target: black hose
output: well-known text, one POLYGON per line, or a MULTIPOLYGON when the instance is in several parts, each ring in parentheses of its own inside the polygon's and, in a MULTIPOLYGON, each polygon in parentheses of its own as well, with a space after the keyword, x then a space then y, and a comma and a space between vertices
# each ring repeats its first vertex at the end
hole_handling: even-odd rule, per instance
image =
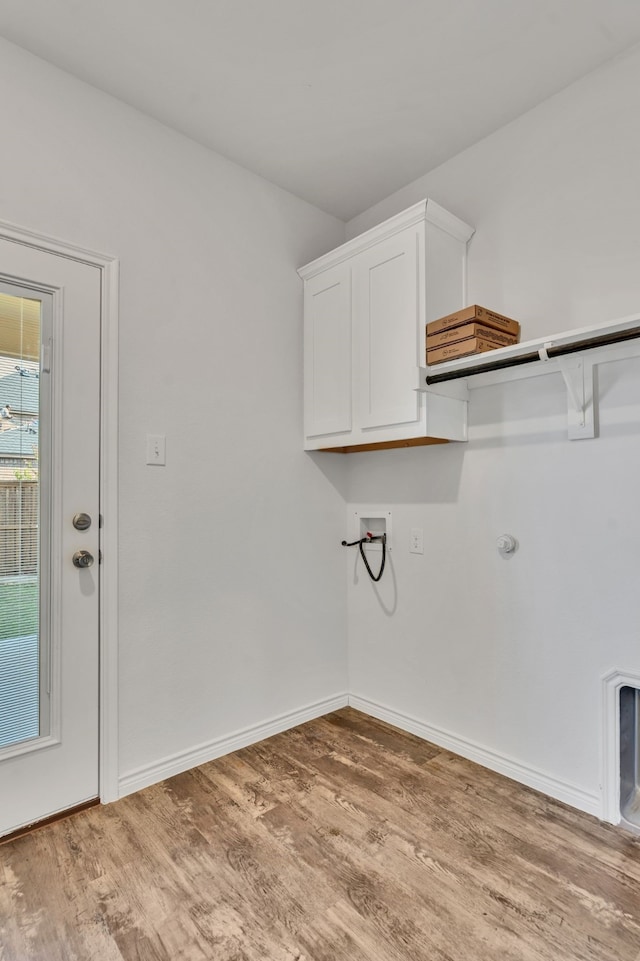
POLYGON ((359 550, 367 571, 372 581, 376 582, 380 581, 384 571, 386 562, 386 532, 381 535, 368 535, 358 540, 352 542, 342 541, 342 546, 358 546, 359 550), (376 541, 382 541, 382 558, 380 568, 377 575, 374 575, 368 562, 363 545, 376 541))

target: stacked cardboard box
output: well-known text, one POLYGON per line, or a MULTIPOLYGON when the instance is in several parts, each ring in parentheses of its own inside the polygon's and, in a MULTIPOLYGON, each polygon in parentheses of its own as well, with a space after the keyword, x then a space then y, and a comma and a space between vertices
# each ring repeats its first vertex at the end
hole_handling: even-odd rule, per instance
POLYGON ((520 336, 520 325, 517 321, 477 305, 472 305, 457 312, 438 319, 428 324, 426 329, 427 339, 426 362, 431 365, 473 354, 487 351, 517 343, 520 336))

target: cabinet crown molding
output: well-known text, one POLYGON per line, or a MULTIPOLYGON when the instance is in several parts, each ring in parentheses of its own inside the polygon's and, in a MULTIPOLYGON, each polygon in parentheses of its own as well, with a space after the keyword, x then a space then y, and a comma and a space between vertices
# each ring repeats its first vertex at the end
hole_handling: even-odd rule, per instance
POLYGON ((474 229, 430 199, 425 199, 370 229, 324 255, 299 268, 298 273, 303 280, 308 280, 327 269, 347 260, 410 226, 424 222, 432 224, 459 240, 465 243, 474 235, 474 229))

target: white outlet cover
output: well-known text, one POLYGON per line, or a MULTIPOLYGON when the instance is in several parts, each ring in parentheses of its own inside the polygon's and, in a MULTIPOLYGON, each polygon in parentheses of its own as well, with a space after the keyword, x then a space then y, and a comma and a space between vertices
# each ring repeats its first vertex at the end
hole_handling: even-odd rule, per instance
POLYGON ((146 437, 146 464, 156 466, 166 466, 166 439, 165 435, 152 435, 148 434, 146 437))
POLYGON ((423 528, 419 528, 415 527, 410 529, 410 545, 409 549, 410 553, 419 554, 424 554, 424 547, 423 528))

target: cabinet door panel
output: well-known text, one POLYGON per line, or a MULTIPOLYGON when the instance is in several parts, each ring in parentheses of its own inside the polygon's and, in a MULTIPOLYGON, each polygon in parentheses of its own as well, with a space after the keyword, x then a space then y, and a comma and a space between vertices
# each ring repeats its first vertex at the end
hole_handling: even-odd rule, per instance
POLYGON ((357 319, 356 335, 358 421, 362 428, 374 428, 419 422, 419 401, 414 388, 415 367, 418 363, 418 334, 421 308, 419 290, 424 277, 419 259, 422 248, 422 236, 419 229, 412 228, 378 244, 359 259, 356 266, 354 315, 357 319))
POLYGON ((348 432, 352 429, 352 348, 351 307, 351 273, 349 268, 342 265, 313 278, 305 286, 305 329, 304 333, 305 351, 305 435, 309 437, 348 432))

